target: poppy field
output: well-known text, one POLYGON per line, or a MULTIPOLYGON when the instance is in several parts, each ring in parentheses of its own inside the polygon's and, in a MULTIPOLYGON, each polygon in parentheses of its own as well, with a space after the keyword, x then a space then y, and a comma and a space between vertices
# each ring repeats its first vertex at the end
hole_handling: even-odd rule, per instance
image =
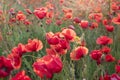
POLYGON ((120 80, 120 0, 0 0, 0 80, 120 80))

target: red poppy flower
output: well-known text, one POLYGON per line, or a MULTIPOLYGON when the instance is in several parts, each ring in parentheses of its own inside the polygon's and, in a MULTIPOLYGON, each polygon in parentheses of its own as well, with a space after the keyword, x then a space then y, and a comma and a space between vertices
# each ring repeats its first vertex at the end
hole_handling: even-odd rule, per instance
POLYGON ((105 61, 107 62, 111 62, 115 61, 115 59, 111 54, 107 54, 105 57, 105 61))
POLYGON ((76 48, 70 53, 70 56, 73 61, 74 60, 78 60, 84 56, 88 54, 88 49, 86 47, 80 46, 76 48))
POLYGON ((112 10, 114 10, 115 11, 119 9, 119 7, 114 1, 111 6, 112 10))
POLYGON ((109 25, 111 23, 106 19, 105 19, 102 21, 103 25, 109 25))
POLYGON ((101 37, 97 38, 96 43, 102 45, 112 44, 113 42, 114 41, 110 38, 106 36, 99 36, 101 37))
POLYGON ((75 35, 76 37, 76 32, 74 30, 66 28, 67 29, 63 29, 61 33, 65 38, 66 40, 70 41, 74 41, 75 35))
POLYGON ((13 48, 11 52, 12 53, 13 53, 19 56, 20 58, 25 52, 26 54, 26 50, 25 45, 24 45, 20 43, 19 42, 18 46, 13 48))
POLYGON ((49 18, 53 18, 54 16, 54 12, 52 11, 48 12, 47 11, 46 17, 49 18))
POLYGON ((26 51, 29 52, 38 51, 42 49, 43 47, 43 45, 41 41, 37 39, 32 39, 34 40, 29 39, 28 42, 29 43, 25 45, 26 51))
POLYGON ((113 32, 114 28, 114 26, 110 25, 106 25, 105 27, 108 32, 113 32))
POLYGON ((31 80, 29 76, 26 75, 24 70, 19 72, 15 75, 15 76, 10 79, 12 80, 31 80))
POLYGON ((116 65, 115 67, 115 71, 118 73, 120 73, 120 65, 116 65))
POLYGON ((19 69, 21 66, 21 57, 17 55, 14 53, 10 53, 8 56, 8 57, 12 62, 12 66, 13 64, 14 69, 19 69))
POLYGON ((120 24, 120 14, 118 14, 118 16, 113 18, 112 21, 114 24, 120 24))
POLYGON ((66 49, 69 50, 70 48, 70 43, 65 39, 60 39, 59 45, 60 44, 62 49, 66 49))
POLYGON ((89 24, 88 21, 84 21, 82 20, 80 24, 79 22, 80 26, 81 27, 84 29, 88 28, 89 24))
POLYGON ((57 55, 47 55, 42 58, 44 60, 48 70, 53 73, 57 73, 61 72, 62 68, 63 67, 62 62, 59 56, 57 55))
POLYGON ((46 17, 47 12, 47 8, 45 7, 40 7, 42 8, 38 8, 34 10, 34 14, 37 18, 42 19, 45 17, 46 17))
POLYGON ((0 78, 4 78, 4 77, 8 76, 13 69, 12 63, 10 59, 3 57, 5 56, 0 56, 0 78))
POLYGON ((82 21, 77 17, 76 17, 72 20, 76 23, 80 23, 82 21))
POLYGON ((59 73, 62 69, 62 62, 60 58, 58 57, 60 56, 54 55, 55 56, 51 55, 47 55, 39 59, 37 59, 37 62, 34 62, 33 67, 34 72, 41 78, 45 77, 49 78, 53 78, 52 77, 54 73, 59 73))
POLYGON ((89 15, 89 19, 93 19, 97 22, 100 22, 102 20, 103 14, 101 13, 92 13, 89 15))
POLYGON ((90 56, 92 59, 97 61, 101 59, 102 55, 102 52, 99 50, 93 50, 90 54, 90 56))
POLYGON ((93 23, 89 26, 91 30, 92 29, 93 29, 98 27, 98 23, 96 22, 91 22, 93 23))
POLYGON ((50 45, 54 45, 58 44, 60 39, 59 38, 58 36, 54 35, 55 34, 50 32, 46 34, 46 37, 47 41, 50 45))
POLYGON ((102 52, 106 54, 110 53, 111 49, 109 47, 105 46, 101 49, 102 52))
POLYGON ((16 19, 19 21, 23 21, 27 18, 26 17, 23 13, 24 12, 19 11, 16 16, 16 19))

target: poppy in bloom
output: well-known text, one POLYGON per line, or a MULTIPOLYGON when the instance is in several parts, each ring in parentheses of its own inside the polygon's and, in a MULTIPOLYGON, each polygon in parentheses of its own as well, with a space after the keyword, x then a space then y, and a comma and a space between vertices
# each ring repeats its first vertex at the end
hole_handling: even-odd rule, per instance
POLYGON ((114 24, 120 24, 120 14, 118 14, 118 16, 113 18, 112 21, 114 24))
POLYGON ((51 32, 47 33, 46 32, 46 37, 47 41, 50 45, 54 45, 58 44, 60 39, 59 38, 58 36, 51 32))
POLYGON ((30 40, 32 39, 29 39, 27 44, 25 46, 27 52, 39 51, 40 50, 43 48, 43 44, 42 44, 41 40, 36 39, 30 40))
POLYGON ((25 45, 24 45, 20 43, 19 43, 17 47, 14 47, 11 51, 11 53, 19 56, 20 58, 25 52, 26 54, 26 50, 25 45))
POLYGON ((12 63, 10 59, 3 57, 5 56, 0 56, 0 78, 4 78, 4 77, 8 76, 13 69, 12 63))
POLYGON ((92 22, 90 26, 89 25, 90 29, 98 28, 96 27, 98 27, 98 23, 96 22, 92 22))
POLYGON ((16 16, 16 19, 19 21, 23 21, 27 18, 26 17, 23 13, 24 12, 19 11, 16 16))
POLYGON ((114 26, 110 25, 106 25, 105 27, 108 32, 113 32, 114 28, 114 26))
POLYGON ((53 18, 54 16, 54 12, 52 11, 48 12, 47 11, 46 17, 49 18, 53 18))
POLYGON ((103 14, 101 13, 92 13, 89 15, 89 19, 93 19, 97 22, 100 22, 102 20, 103 14))
POLYGON ((62 68, 63 67, 62 62, 59 56, 55 55, 46 55, 44 56, 42 58, 38 59, 37 58, 37 62, 34 62, 33 67, 34 72, 41 78, 47 77, 48 78, 52 78, 52 77, 54 73, 58 73, 61 72, 62 68))
POLYGON ((18 55, 14 53, 10 53, 8 56, 8 57, 12 62, 12 66, 13 64, 14 69, 20 69, 22 61, 21 62, 21 57, 18 55))
POLYGON ((111 49, 109 47, 105 46, 100 50, 105 54, 106 54, 110 53, 111 49))
POLYGON ((80 23, 82 21, 77 17, 76 17, 72 20, 76 23, 80 23))
POLYGON ((74 30, 66 28, 67 29, 63 29, 61 33, 65 38, 66 40, 70 41, 74 41, 76 34, 76 32, 74 30))
POLYGON ((79 22, 80 27, 84 29, 88 28, 89 24, 89 22, 88 21, 84 21, 82 20, 80 24, 79 22))
POLYGON ((38 8, 34 10, 34 14, 37 18, 42 19, 45 17, 46 17, 47 12, 47 8, 45 7, 40 7, 42 8, 38 8))
POLYGON ((102 52, 99 50, 94 50, 90 53, 90 57, 94 60, 99 61, 100 60, 102 56, 102 52))
POLYGON ((105 57, 105 61, 107 62, 111 62, 115 61, 115 59, 111 54, 107 54, 105 57))
POLYGON ((119 5, 118 7, 117 3, 113 2, 111 6, 112 10, 116 11, 119 10, 119 5))
POLYGON ((114 43, 112 42, 114 41, 110 38, 106 36, 99 36, 101 37, 97 38, 96 43, 100 45, 106 45, 114 43))
POLYGON ((78 46, 80 47, 75 48, 70 54, 71 59, 74 60, 78 60, 84 56, 88 54, 88 49, 87 48, 83 46, 78 46))
POLYGON ((10 79, 11 80, 31 80, 29 76, 26 75, 24 70, 19 72, 15 75, 15 76, 10 79))
POLYGON ((102 21, 103 25, 109 25, 110 23, 110 21, 106 19, 105 19, 102 21))

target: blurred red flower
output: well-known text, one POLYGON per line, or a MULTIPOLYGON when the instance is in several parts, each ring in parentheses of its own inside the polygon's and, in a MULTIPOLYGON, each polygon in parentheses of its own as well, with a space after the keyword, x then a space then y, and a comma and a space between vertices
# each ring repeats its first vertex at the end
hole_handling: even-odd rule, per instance
POLYGON ((105 46, 101 49, 102 52, 106 54, 110 53, 111 49, 109 47, 105 46))
POLYGON ((111 54, 107 54, 105 57, 105 61, 107 62, 111 62, 115 61, 115 59, 111 54))
POLYGON ((46 7, 40 7, 42 8, 38 8, 34 10, 34 14, 37 18, 42 19, 45 17, 46 17, 47 11, 48 11, 46 7))
POLYGON ((76 17, 72 20, 76 23, 80 23, 81 21, 81 19, 77 17, 76 17))
POLYGON ((110 38, 106 36, 99 36, 101 37, 97 38, 96 43, 102 45, 106 45, 114 43, 112 42, 114 41, 110 38))
POLYGON ((114 24, 120 24, 120 14, 118 14, 118 16, 113 18, 112 21, 114 24))
POLYGON ((84 29, 88 28, 89 24, 89 22, 88 21, 84 21, 82 20, 80 24, 79 22, 80 27, 84 29))
POLYGON ((105 27, 108 32, 113 32, 114 28, 114 26, 110 25, 106 25, 105 27))
POLYGON ((16 19, 19 21, 24 21, 26 19, 26 15, 24 15, 22 11, 19 11, 16 16, 16 19))
POLYGON ((11 80, 31 80, 29 76, 26 75, 24 70, 19 72, 15 75, 15 76, 10 79, 11 80))
POLYGON ((12 63, 10 59, 3 57, 5 56, 0 56, 0 78, 4 78, 4 77, 8 76, 13 69, 12 63))
POLYGON ((99 61, 100 60, 102 56, 102 52, 99 50, 94 50, 90 53, 90 57, 94 60, 99 61))

